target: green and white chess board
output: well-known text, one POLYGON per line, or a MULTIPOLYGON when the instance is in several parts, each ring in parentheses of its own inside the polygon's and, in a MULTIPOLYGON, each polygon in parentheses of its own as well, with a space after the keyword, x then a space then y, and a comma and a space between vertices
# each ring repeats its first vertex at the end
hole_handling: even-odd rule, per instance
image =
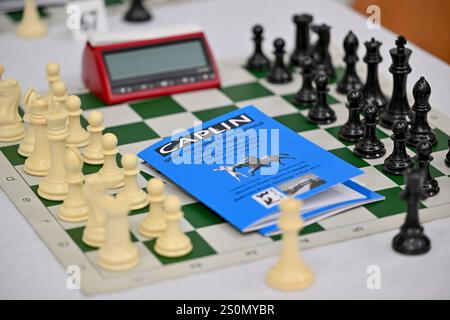
MULTIPOLYGON (((307 226, 302 230, 300 240, 303 248, 308 248, 398 228, 404 220, 405 204, 398 196, 403 187, 403 177, 386 174, 382 170, 383 159, 365 160, 352 155, 353 144, 337 139, 338 129, 346 120, 345 96, 336 93, 334 84, 330 85, 329 102, 339 118, 334 124, 322 126, 309 123, 306 119, 307 106, 293 104, 292 96, 300 87, 301 77, 295 72, 293 82, 285 85, 268 84, 263 73, 253 74, 241 67, 243 59, 218 64, 223 88, 198 91, 112 106, 107 106, 89 93, 80 94, 84 111, 82 121, 85 127, 88 112, 95 110, 103 112, 107 132, 112 132, 118 136, 120 154, 131 152, 136 153, 163 137, 169 136, 175 128, 190 128, 196 120, 205 121, 237 108, 252 104, 283 124, 348 162, 360 168, 365 172, 357 181, 385 196, 384 201, 366 205, 307 226)), ((280 248, 279 236, 267 238, 255 233, 245 235, 236 230, 208 208, 174 186, 167 184, 168 193, 178 195, 183 203, 184 218, 182 222, 183 229, 192 240, 194 248, 187 256, 179 258, 166 258, 160 256, 153 250, 155 240, 142 237, 137 229, 148 208, 130 212, 129 219, 132 240, 136 242, 141 254, 141 261, 136 268, 128 272, 114 273, 105 272, 98 267, 96 261, 97 250, 81 242, 84 223, 66 223, 55 217, 60 202, 43 200, 37 194, 38 184, 42 178, 30 176, 23 169, 25 159, 17 154, 18 142, 10 144, 0 144, 0 185, 17 207, 65 268, 74 264, 82 269, 81 281, 84 292, 95 293, 135 286, 259 259, 277 254, 280 248)), ((420 213, 423 222, 450 216, 450 170, 444 163, 450 129, 450 120, 434 109, 429 113, 429 120, 439 140, 438 144, 433 147, 432 175, 438 180, 441 190, 439 194, 422 202, 420 213)), ((377 133, 385 144, 389 154, 393 149, 388 130, 380 128, 377 133)), ((151 176, 146 169, 138 177, 139 185, 145 189, 146 182, 151 176)), ((86 175, 95 173, 101 166, 84 165, 83 171, 86 175)), ((383 82, 384 91, 389 94, 389 82, 383 82)), ((414 156, 414 148, 408 148, 409 153, 414 156)), ((338 74, 342 75, 342 68, 338 68, 338 74)), ((360 70, 360 74, 364 78, 364 70, 360 70)))

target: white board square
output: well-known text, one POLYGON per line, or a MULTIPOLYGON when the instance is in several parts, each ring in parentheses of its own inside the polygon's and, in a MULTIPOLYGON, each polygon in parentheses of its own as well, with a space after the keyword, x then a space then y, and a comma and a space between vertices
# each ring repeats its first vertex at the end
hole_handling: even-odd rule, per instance
POLYGON ((281 97, 277 96, 269 96, 260 98, 247 100, 236 103, 236 106, 240 108, 244 107, 248 105, 253 105, 266 114, 271 117, 274 117, 289 114, 296 113, 297 109, 281 97))
POLYGON ((192 112, 200 111, 223 106, 232 105, 233 103, 230 99, 217 89, 210 89, 208 90, 196 91, 185 93, 176 94, 171 97, 185 109, 192 112))

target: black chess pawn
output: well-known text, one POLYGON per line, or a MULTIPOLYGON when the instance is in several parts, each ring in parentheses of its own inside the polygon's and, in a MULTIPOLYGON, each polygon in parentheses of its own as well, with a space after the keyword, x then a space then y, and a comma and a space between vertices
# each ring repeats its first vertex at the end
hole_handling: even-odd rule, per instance
POLYGON ((428 141, 424 140, 419 142, 416 148, 417 152, 415 159, 418 163, 418 167, 421 169, 424 176, 422 187, 429 197, 436 195, 440 190, 437 180, 432 177, 430 173, 430 164, 433 159, 431 155, 432 151, 432 144, 428 141))
POLYGON ((355 34, 351 30, 347 35, 344 40, 344 45, 343 43, 345 54, 343 61, 347 64, 343 78, 339 82, 337 88, 337 92, 345 94, 353 90, 360 90, 363 86, 361 81, 356 71, 356 64, 359 59, 357 53, 359 43, 358 39, 355 34))
POLYGON ((389 104, 381 114, 380 117, 380 124, 384 127, 391 128, 395 120, 406 120, 409 124, 411 112, 407 96, 407 90, 406 86, 407 82, 407 76, 412 70, 409 64, 409 60, 412 53, 411 49, 405 47, 407 41, 403 36, 399 36, 396 41, 396 47, 390 50, 390 54, 392 59, 392 63, 389 70, 393 75, 393 89, 391 98, 389 104))
POLYGON ((306 56, 301 59, 300 64, 301 70, 300 72, 302 76, 302 85, 300 89, 294 97, 294 101, 299 104, 306 105, 313 104, 316 98, 316 94, 312 84, 314 76, 314 65, 313 61, 311 57, 306 56))
POLYGON ((403 120, 397 120, 393 126, 393 134, 391 135, 394 145, 392 153, 385 159, 383 169, 385 172, 395 175, 403 175, 406 169, 412 167, 413 163, 410 157, 406 151, 406 142, 407 138, 408 124, 403 120))
MULTIPOLYGON (((450 166, 450 149, 449 150, 446 155, 445 162, 445 163, 449 168, 450 166)), ((449 149, 450 147, 450 138, 448 139, 448 143, 449 149)))
POLYGON ((258 71, 264 71, 270 69, 270 61, 264 54, 262 48, 262 43, 264 38, 263 35, 264 28, 260 25, 255 25, 252 29, 253 37, 252 39, 254 43, 254 52, 247 61, 246 66, 249 70, 258 71))
POLYGON ((363 135, 364 131, 364 127, 361 121, 360 117, 360 113, 364 105, 363 102, 363 97, 360 91, 354 90, 347 94, 347 99, 348 103, 346 105, 348 112, 348 119, 346 123, 340 128, 338 135, 341 138, 348 141, 355 142, 359 140, 363 135))
POLYGON ((381 113, 387 106, 389 101, 382 91, 379 83, 378 70, 378 66, 383 60, 380 54, 380 47, 382 43, 372 38, 370 42, 368 41, 364 42, 366 49, 366 54, 362 60, 367 64, 367 78, 362 90, 363 96, 366 104, 370 104, 375 105, 378 109, 381 113))
POLYGON ((318 66, 322 65, 329 79, 335 79, 335 69, 333 65, 331 56, 329 52, 330 38, 330 31, 331 27, 325 24, 315 25, 311 28, 318 36, 317 40, 312 48, 311 55, 316 65, 318 66))
POLYGON ((293 16, 293 21, 296 27, 295 49, 291 55, 290 60, 291 64, 295 66, 300 67, 300 63, 302 58, 309 56, 310 46, 310 25, 313 19, 312 15, 306 14, 302 14, 293 16))
POLYGON ((429 102, 429 98, 431 93, 431 88, 430 86, 423 76, 415 83, 413 90, 414 102, 412 107, 413 115, 411 118, 411 126, 409 132, 409 137, 407 141, 408 145, 416 146, 420 141, 427 140, 433 145, 437 143, 437 139, 436 136, 429 125, 427 117, 428 113, 431 109, 429 102))
POLYGON ((284 57, 285 51, 284 49, 285 45, 285 41, 280 38, 276 38, 273 44, 274 48, 275 61, 267 76, 268 82, 276 84, 280 84, 287 83, 292 81, 292 77, 289 72, 284 62, 284 57))
POLYGON ((386 152, 384 145, 377 136, 376 131, 376 127, 378 123, 379 119, 378 111, 376 107, 372 105, 364 106, 363 113, 363 118, 364 132, 363 136, 357 143, 354 148, 353 153, 363 158, 371 159, 378 158, 382 157, 386 152))
POLYGON ((142 22, 149 21, 152 17, 148 10, 145 7, 142 2, 142 0, 133 0, 129 8, 124 17, 125 20, 131 22, 142 22))
POLYGON ((314 104, 308 113, 307 118, 309 121, 318 124, 326 124, 334 122, 336 120, 336 116, 334 110, 330 108, 327 101, 328 85, 328 79, 327 75, 323 72, 319 72, 316 76, 314 80, 316 88, 316 100, 314 104))
POLYGON ((393 239, 392 246, 394 250, 400 253, 410 255, 416 255, 425 253, 429 251, 431 247, 431 243, 428 237, 423 232, 423 228, 420 223, 419 216, 419 207, 420 201, 426 199, 426 194, 421 187, 423 180, 422 172, 418 168, 414 168, 407 171, 405 176, 406 184, 405 190, 401 192, 400 197, 407 203, 407 211, 405 220, 403 225, 401 226, 400 231, 393 239))

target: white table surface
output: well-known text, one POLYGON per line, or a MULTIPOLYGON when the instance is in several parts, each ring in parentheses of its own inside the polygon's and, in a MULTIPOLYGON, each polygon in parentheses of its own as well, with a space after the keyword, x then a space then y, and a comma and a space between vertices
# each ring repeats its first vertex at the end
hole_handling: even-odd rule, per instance
MULTIPOLYGON (((305 260, 316 273, 316 283, 310 288, 301 292, 283 293, 270 289, 264 282, 265 273, 275 261, 275 257, 255 262, 184 277, 122 291, 91 296, 86 296, 79 290, 66 289, 66 272, 4 193, 0 190, 0 298, 113 299, 306 299, 329 298, 333 299, 450 298, 450 218, 443 219, 425 224, 425 231, 432 241, 432 249, 428 254, 417 257, 410 257, 397 254, 390 248, 391 240, 397 231, 392 231, 307 250, 303 254, 305 260), (366 272, 369 265, 378 265, 381 271, 381 290, 368 290, 366 283, 368 276, 366 272)), ((339 46, 350 27, 358 36, 360 41, 359 56, 364 54, 363 42, 373 36, 383 42, 382 53, 384 59, 379 71, 390 79, 391 75, 386 71, 391 61, 387 51, 394 45, 395 34, 387 30, 369 30, 366 26, 365 18, 339 2, 320 0, 311 1, 301 0, 268 1, 258 0, 200 0, 157 4, 153 9, 155 19, 151 23, 137 26, 124 24, 118 15, 109 17, 110 29, 119 30, 195 22, 205 29, 214 53, 217 59, 247 56, 251 51, 250 26, 256 23, 262 23, 266 30, 266 53, 270 50, 272 39, 281 35, 292 46, 294 30, 291 18, 293 13, 306 12, 313 14, 316 22, 324 22, 332 26, 332 41, 339 46)), ((52 25, 48 37, 42 40, 24 41, 17 38, 13 32, 0 33, 0 63, 5 64, 5 76, 15 77, 24 89, 31 85, 39 90, 47 90, 44 71, 46 62, 53 60, 61 64, 62 74, 71 92, 81 87, 80 66, 83 44, 72 43, 64 25, 52 25)), ((410 62, 413 69, 408 82, 408 91, 420 76, 424 75, 432 87, 431 105, 450 116, 449 92, 450 69, 447 64, 409 42, 413 54, 410 62)))

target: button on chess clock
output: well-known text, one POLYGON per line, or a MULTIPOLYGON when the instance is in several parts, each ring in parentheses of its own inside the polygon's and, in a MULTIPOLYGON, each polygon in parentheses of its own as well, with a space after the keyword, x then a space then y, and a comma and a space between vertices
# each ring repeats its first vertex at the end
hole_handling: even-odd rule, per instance
POLYGON ((201 89, 220 87, 220 82, 215 61, 204 34, 197 25, 184 25, 162 29, 152 29, 141 34, 115 33, 101 33, 91 34, 86 44, 83 55, 82 72, 82 78, 86 87, 100 99, 109 104, 113 104, 121 102, 201 89))

